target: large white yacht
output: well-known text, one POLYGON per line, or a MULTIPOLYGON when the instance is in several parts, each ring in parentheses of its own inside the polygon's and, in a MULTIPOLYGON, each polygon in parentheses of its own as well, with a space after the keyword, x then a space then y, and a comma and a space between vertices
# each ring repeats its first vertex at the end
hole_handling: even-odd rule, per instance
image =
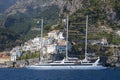
MULTIPOLYGON (((42 62, 43 57, 41 55, 41 59, 39 64, 35 65, 30 65, 26 66, 27 69, 31 69, 44 70, 55 70, 70 69, 68 70, 75 69, 79 69, 83 70, 86 69, 84 70, 89 69, 106 69, 106 67, 105 67, 100 64, 99 63, 100 59, 98 56, 98 59, 94 62, 92 62, 88 61, 86 55, 87 57, 87 35, 88 21, 88 15, 86 18, 86 33, 85 48, 85 59, 84 60, 80 60, 77 58, 70 58, 68 57, 67 44, 66 45, 66 55, 65 59, 64 59, 60 61, 55 61, 51 62, 47 63, 49 62, 46 63, 42 62)), ((67 15, 67 33, 66 40, 68 43, 68 26, 69 22, 68 24, 69 20, 68 22, 69 19, 67 15)), ((43 28, 43 20, 42 22, 41 31, 43 28)), ((41 33, 42 35, 42 30, 41 33)))
POLYGON ((107 68, 99 64, 99 60, 101 59, 97 59, 94 63, 87 62, 77 61, 79 62, 75 61, 65 61, 64 59, 61 61, 57 61, 50 63, 43 63, 36 65, 25 66, 27 67, 25 68, 32 69, 45 70, 55 70, 68 69, 84 69, 82 70, 89 69, 87 70, 91 69, 89 70, 93 69, 92 70, 98 69, 96 70, 101 69, 105 69, 107 68))

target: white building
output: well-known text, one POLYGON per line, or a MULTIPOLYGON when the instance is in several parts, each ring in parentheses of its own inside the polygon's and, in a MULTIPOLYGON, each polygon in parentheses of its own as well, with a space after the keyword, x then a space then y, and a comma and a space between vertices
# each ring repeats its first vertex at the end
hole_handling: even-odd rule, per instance
POLYGON ((24 47, 23 45, 23 51, 29 51, 30 50, 30 46, 29 45, 25 45, 24 47))
MULTIPOLYGON (((39 37, 33 38, 35 39, 30 40, 27 42, 25 42, 23 46, 21 46, 22 49, 20 50, 25 51, 31 51, 32 52, 39 51, 41 48, 42 47, 43 47, 43 54, 47 54, 45 53, 49 54, 53 54, 58 52, 61 53, 65 53, 66 51, 66 41, 64 36, 63 38, 63 33, 65 32, 61 32, 58 30, 54 30, 48 33, 48 37, 45 37, 41 40, 41 38, 39 37), (42 46, 41 45, 41 41, 42 41, 42 46)), ((10 51, 12 52, 10 52, 12 61, 16 61, 16 57, 19 52, 19 49, 15 48, 17 49, 12 48, 14 49, 10 51)), ((70 43, 68 43, 68 51, 71 51, 71 47, 72 47, 70 43)))
POLYGON ((29 41, 24 43, 24 46, 22 46, 22 50, 25 51, 30 51, 31 45, 32 45, 32 41, 30 39, 29 41))
POLYGON ((13 48, 10 52, 11 57, 11 61, 14 61, 15 63, 17 55, 17 51, 14 49, 13 48))
POLYGON ((101 41, 99 40, 92 40, 91 42, 90 40, 91 45, 96 45, 101 43, 101 41))
POLYGON ((63 37, 63 32, 59 32, 58 37, 58 39, 65 39, 65 37, 63 37))
POLYGON ((107 39, 106 38, 102 38, 104 39, 101 39, 101 45, 108 45, 107 39))
POLYGON ((17 46, 10 51, 11 61, 16 61, 17 56, 20 57, 22 53, 21 50, 22 52, 22 48, 19 46, 17 46))
POLYGON ((89 42, 93 45, 108 45, 107 39, 105 38, 104 38, 100 40, 93 40, 89 42))
POLYGON ((61 39, 66 39, 63 37, 63 33, 65 33, 58 30, 54 30, 50 32, 49 31, 48 36, 49 38, 58 39, 56 40, 61 39))
POLYGON ((52 45, 47 45, 47 53, 49 54, 52 53, 50 54, 56 53, 56 46, 57 48, 56 44, 50 44, 52 45))
POLYGON ((58 39, 59 30, 54 30, 48 33, 48 37, 56 39, 58 39))
POLYGON ((34 45, 39 45, 40 43, 40 37, 37 37, 33 39, 32 42, 34 45))
POLYGON ((43 45, 48 45, 53 44, 53 38, 48 37, 50 38, 43 38, 43 45))
POLYGON ((120 36, 120 31, 119 29, 116 33, 116 34, 120 36))
POLYGON ((34 52, 39 50, 41 46, 40 45, 40 38, 38 37, 36 38, 32 39, 34 40, 30 40, 27 42, 25 42, 24 46, 22 48, 23 51, 29 51, 34 52))
MULTIPOLYGON (((66 41, 64 40, 58 40, 57 49, 58 52, 61 53, 66 53, 66 41)), ((69 42, 68 45, 68 51, 71 51, 72 46, 69 42)))

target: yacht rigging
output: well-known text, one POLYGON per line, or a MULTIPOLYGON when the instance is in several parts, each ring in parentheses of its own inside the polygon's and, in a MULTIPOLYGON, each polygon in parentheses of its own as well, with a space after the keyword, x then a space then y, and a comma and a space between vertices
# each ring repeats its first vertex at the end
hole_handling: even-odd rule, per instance
MULTIPOLYGON (((86 18, 86 30, 85 45, 85 59, 84 60, 80 60, 77 58, 69 58, 68 55, 68 32, 69 22, 69 18, 67 15, 66 24, 67 29, 66 34, 66 55, 65 59, 64 59, 61 61, 55 61, 47 63, 43 63, 42 60, 43 62, 43 55, 44 54, 40 55, 40 63, 37 65, 30 65, 26 66, 26 68, 31 69, 46 70, 54 70, 52 69, 56 70, 60 69, 58 70, 65 69, 84 69, 82 70, 87 69, 105 69, 107 68, 99 64, 100 59, 98 58, 94 63, 90 63, 87 59, 87 53, 88 55, 87 50, 87 36, 88 22, 88 15, 86 18)), ((41 39, 42 40, 43 32, 42 29, 43 31, 43 19, 41 22, 41 39)), ((43 45, 42 41, 41 40, 41 50, 40 52, 42 53, 43 50, 42 49, 43 45)))

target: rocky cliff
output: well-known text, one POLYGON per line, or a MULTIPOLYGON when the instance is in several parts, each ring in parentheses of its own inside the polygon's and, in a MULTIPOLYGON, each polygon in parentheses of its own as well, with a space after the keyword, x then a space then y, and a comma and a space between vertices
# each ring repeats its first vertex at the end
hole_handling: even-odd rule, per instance
POLYGON ((17 12, 24 13, 26 12, 28 8, 37 9, 38 8, 42 9, 40 8, 44 8, 48 6, 56 5, 60 8, 60 12, 63 13, 65 9, 66 10, 70 12, 71 13, 72 13, 81 8, 84 8, 84 5, 82 4, 83 0, 17 0, 16 3, 6 10, 6 14, 8 15, 12 14, 16 14, 17 12))

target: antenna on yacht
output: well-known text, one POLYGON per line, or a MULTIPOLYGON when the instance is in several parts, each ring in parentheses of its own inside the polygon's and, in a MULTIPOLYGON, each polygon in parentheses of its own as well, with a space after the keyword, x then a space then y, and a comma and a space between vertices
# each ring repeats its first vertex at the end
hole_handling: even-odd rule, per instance
POLYGON ((43 60, 43 17, 41 20, 41 42, 40 47, 41 45, 40 53, 40 57, 39 61, 42 62, 43 60))
POLYGON ((69 16, 67 16, 66 23, 67 30, 66 35, 66 60, 68 60, 68 32, 69 20, 69 16))
POLYGON ((87 40, 88 28, 88 14, 86 17, 86 30, 85 43, 85 59, 87 59, 87 40))

